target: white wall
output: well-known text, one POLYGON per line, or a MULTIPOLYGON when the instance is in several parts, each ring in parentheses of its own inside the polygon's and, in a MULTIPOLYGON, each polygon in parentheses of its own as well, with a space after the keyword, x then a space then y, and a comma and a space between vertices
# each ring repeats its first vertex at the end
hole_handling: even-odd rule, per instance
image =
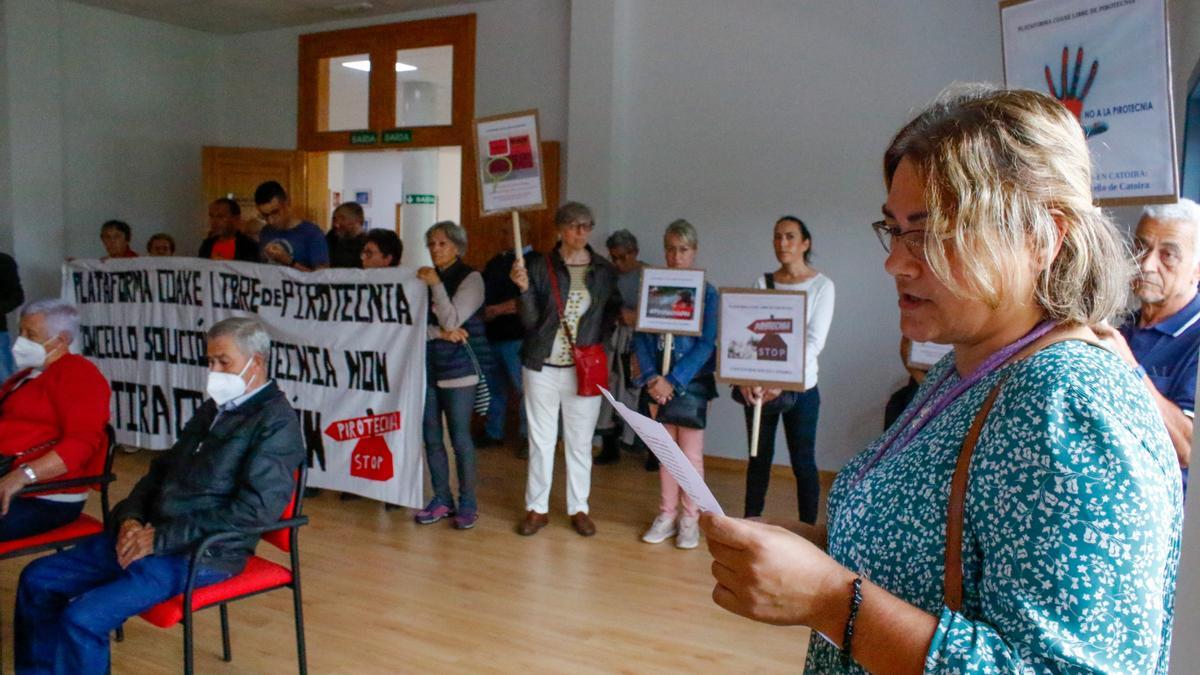
POLYGON ((383 151, 375 152, 341 153, 343 168, 342 184, 336 187, 331 181, 330 190, 341 190, 343 202, 354 201, 356 191, 367 190, 371 191, 371 204, 363 206, 365 218, 369 220, 371 227, 395 228, 395 204, 403 200, 403 183, 404 177, 402 153, 383 151))
MULTIPOLYGON (((686 217, 701 231, 700 259, 714 285, 747 285, 772 266, 771 226, 778 215, 791 212, 805 219, 814 233, 815 264, 837 284, 837 307, 827 347, 821 357, 820 389, 823 397, 817 458, 822 469, 836 469, 881 431, 884 402, 905 379, 897 354, 899 337, 894 289, 882 269, 883 252, 869 228, 884 200, 880 164, 887 141, 911 113, 953 80, 1002 80, 998 15, 994 2, 926 2, 916 12, 911 4, 853 0, 827 4, 765 0, 748 5, 717 0, 593 0, 572 3, 568 196, 598 205, 602 231, 626 226, 640 236, 645 257, 661 265, 661 231, 673 218, 686 217), (599 111, 611 105, 609 124, 599 111)), ((724 395, 715 405, 706 443, 708 454, 745 457, 746 442, 740 410, 724 395)))
POLYGON ((352 27, 472 13, 477 15, 476 38, 476 115, 482 116, 538 107, 545 140, 566 140, 568 4, 565 0, 496 0, 428 10, 214 38, 222 42, 221 96, 234 104, 220 109, 220 141, 221 145, 278 148, 296 147, 298 35, 352 27))
POLYGON ((141 252, 148 236, 157 230, 173 234, 183 252, 196 250, 203 221, 200 187, 200 147, 215 140, 215 68, 218 45, 210 35, 59 0, 8 0, 3 4, 7 91, 20 93, 8 99, 9 182, 13 244, 28 297, 58 294, 60 266, 64 256, 95 257, 104 254, 98 238, 99 225, 110 217, 125 220, 134 228, 134 246, 141 252))
POLYGON ((60 38, 60 5, 30 0, 5 0, 5 49, 8 90, 22 93, 8 98, 8 117, 12 234, 12 254, 18 263, 27 298, 56 294, 58 287, 58 267, 65 252, 65 239, 62 122, 62 89, 60 38))
POLYGON ((63 59, 63 133, 66 191, 66 219, 69 231, 85 234, 68 242, 67 255, 79 256, 102 254, 97 231, 100 223, 110 218, 119 218, 133 225, 137 252, 144 253, 146 238, 161 230, 176 237, 179 253, 194 255, 207 229, 201 190, 200 148, 216 138, 215 67, 218 45, 211 35, 64 2, 62 55, 63 59))

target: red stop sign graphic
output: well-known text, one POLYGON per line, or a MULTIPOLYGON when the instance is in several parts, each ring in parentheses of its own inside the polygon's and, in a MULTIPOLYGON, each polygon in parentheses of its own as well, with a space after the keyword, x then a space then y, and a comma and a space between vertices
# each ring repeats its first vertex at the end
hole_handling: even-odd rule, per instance
POLYGON ((370 480, 381 481, 388 481, 394 476, 393 455, 384 439, 378 436, 369 436, 358 440, 351 454, 350 475, 370 480))

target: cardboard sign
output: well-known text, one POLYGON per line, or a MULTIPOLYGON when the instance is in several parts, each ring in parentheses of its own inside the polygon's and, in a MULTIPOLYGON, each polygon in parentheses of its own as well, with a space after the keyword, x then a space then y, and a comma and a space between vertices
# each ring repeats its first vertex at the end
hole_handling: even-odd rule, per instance
POLYGON ((736 288, 721 288, 720 295, 717 380, 731 384, 754 385, 796 391, 804 391, 807 308, 808 294, 803 291, 791 291, 736 288))
POLYGON ((540 154, 538 117, 536 110, 520 112, 475 120, 477 160, 477 184, 479 189, 481 214, 485 216, 508 211, 545 209, 544 171, 540 154))

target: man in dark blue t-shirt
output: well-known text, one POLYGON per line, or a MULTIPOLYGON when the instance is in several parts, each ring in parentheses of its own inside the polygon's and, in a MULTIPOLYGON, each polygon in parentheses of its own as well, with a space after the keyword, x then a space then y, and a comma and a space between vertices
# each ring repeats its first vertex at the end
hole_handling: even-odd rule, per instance
POLYGON ((312 222, 293 217, 290 212, 290 205, 286 191, 277 181, 270 181, 260 184, 255 191, 255 205, 266 225, 260 232, 259 244, 264 261, 290 266, 303 271, 311 271, 329 267, 329 252, 325 237, 319 227, 312 222))
POLYGON ((1140 269, 1132 288, 1140 303, 1140 308, 1117 332, 1100 328, 1096 333, 1110 342, 1145 382, 1161 413, 1178 456, 1185 490, 1192 441, 1198 359, 1200 352, 1200 296, 1197 292, 1200 272, 1200 205, 1182 198, 1177 204, 1147 207, 1137 226, 1133 246, 1140 269))

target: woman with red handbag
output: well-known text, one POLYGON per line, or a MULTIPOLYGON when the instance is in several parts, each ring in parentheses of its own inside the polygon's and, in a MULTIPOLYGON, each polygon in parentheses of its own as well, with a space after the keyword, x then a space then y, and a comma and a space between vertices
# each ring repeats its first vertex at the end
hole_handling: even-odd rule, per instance
MULTIPOLYGON (((702 307, 701 336, 678 335, 673 338, 670 372, 660 374, 664 345, 663 335, 640 332, 634 334, 633 347, 640 373, 637 383, 643 386, 643 395, 649 398, 651 412, 664 426, 699 473, 703 476, 704 431, 709 403, 717 394, 714 378, 719 301, 716 289, 706 281, 702 307)), ((660 467, 661 495, 659 513, 642 538, 643 542, 656 544, 674 536, 676 548, 695 549, 699 544, 698 509, 665 468, 660 467)), ((698 233, 688 221, 681 219, 673 222, 667 227, 664 237, 665 258, 668 268, 688 269, 693 267, 698 249, 698 233)))
POLYGON ((595 535, 595 526, 588 514, 593 437, 602 402, 596 385, 606 385, 608 372, 603 346, 606 333, 612 330, 621 302, 614 265, 594 252, 587 242, 595 223, 589 208, 582 204, 568 201, 554 215, 560 241, 545 258, 531 259, 527 270, 521 260, 514 262, 511 278, 520 291, 518 306, 522 323, 528 333, 521 350, 525 391, 524 404, 529 427, 529 462, 526 498, 527 514, 518 527, 518 533, 527 536, 537 532, 548 523, 549 498, 560 410, 563 418, 563 435, 567 468, 567 512, 576 531, 584 537, 595 535))

